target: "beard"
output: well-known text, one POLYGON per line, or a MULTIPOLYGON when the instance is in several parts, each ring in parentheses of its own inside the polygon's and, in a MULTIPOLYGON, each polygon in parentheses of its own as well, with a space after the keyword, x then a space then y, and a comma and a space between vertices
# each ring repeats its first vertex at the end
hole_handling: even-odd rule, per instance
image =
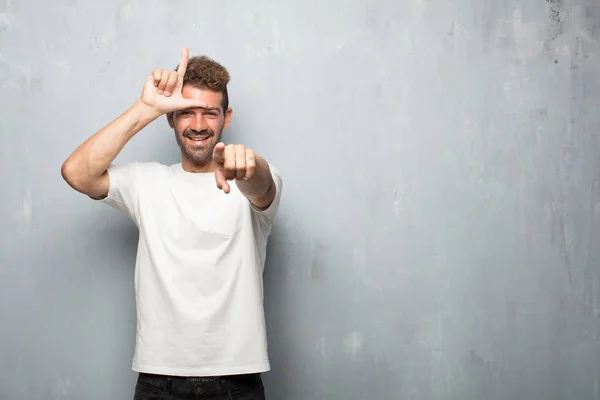
POLYGON ((187 129, 181 134, 175 133, 177 143, 181 150, 184 157, 190 161, 194 166, 204 166, 212 160, 214 147, 220 142, 223 128, 222 125, 216 134, 211 128, 198 131, 187 129), (207 139, 196 142, 189 138, 206 138, 207 139))

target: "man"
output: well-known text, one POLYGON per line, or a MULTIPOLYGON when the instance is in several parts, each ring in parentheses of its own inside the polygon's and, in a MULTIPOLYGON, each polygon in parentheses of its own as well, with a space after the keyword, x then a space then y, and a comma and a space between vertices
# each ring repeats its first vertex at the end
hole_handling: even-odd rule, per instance
POLYGON ((132 369, 139 373, 134 399, 173 399, 265 399, 260 373, 269 371, 263 303, 263 273, 267 241, 278 209, 283 182, 277 170, 264 159, 242 145, 225 145, 220 142, 222 131, 229 126, 232 114, 228 98, 229 73, 223 66, 206 57, 190 57, 186 47, 176 71, 155 70, 148 77, 139 100, 123 114, 83 143, 62 165, 62 175, 73 189, 124 212, 140 228, 135 274, 137 316, 136 345, 132 369), (151 122, 162 115, 166 116, 181 150, 182 162, 171 166, 149 163, 111 164, 126 143, 151 122))

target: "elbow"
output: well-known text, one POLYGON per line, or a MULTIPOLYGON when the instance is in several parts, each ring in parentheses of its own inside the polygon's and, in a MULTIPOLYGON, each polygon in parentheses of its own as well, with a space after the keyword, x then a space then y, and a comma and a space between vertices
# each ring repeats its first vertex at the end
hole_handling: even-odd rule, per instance
POLYGON ((78 191, 82 191, 81 179, 79 178, 77 173, 77 169, 70 160, 66 160, 62 165, 61 170, 61 175, 64 180, 74 189, 78 191))
POLYGON ((107 196, 108 190, 108 180, 103 176, 91 178, 86 169, 70 160, 66 160, 61 167, 61 174, 63 178, 72 189, 95 199, 101 199, 107 196), (106 182, 104 184, 103 178, 106 182))
POLYGON ((72 174, 71 176, 72 167, 69 161, 69 159, 62 164, 61 171, 61 176, 68 184, 71 179, 72 174))
POLYGON ((68 160, 67 160, 62 164, 61 171, 61 175, 64 180, 68 183, 73 180, 73 169, 72 163, 68 160))

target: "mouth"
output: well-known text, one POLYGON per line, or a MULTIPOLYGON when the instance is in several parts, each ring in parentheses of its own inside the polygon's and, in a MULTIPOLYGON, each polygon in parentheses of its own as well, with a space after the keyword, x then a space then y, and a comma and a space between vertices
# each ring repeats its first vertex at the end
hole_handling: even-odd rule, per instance
POLYGON ((186 136, 186 138, 196 144, 207 144, 211 137, 210 135, 200 135, 198 136, 186 136))

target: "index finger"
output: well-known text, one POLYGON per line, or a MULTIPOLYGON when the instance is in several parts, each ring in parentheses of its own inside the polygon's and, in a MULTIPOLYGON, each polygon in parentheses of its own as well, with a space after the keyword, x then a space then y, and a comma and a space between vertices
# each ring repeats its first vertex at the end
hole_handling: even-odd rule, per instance
POLYGON ((189 57, 189 51, 187 47, 184 47, 182 52, 182 56, 177 70, 178 75, 183 76, 184 76, 187 68, 189 57))
POLYGON ((213 157, 215 162, 220 163, 224 163, 225 160, 225 156, 224 151, 226 147, 224 143, 220 142, 214 147, 213 152, 213 157))

